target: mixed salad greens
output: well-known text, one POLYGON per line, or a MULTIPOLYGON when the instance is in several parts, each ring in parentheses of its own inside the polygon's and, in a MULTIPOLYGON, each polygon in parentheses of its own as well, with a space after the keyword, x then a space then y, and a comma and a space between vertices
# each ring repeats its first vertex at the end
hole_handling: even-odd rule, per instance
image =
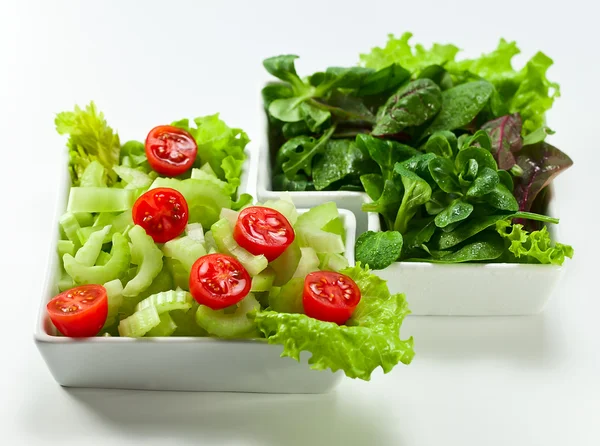
POLYGON ((406 33, 398 38, 390 35, 386 46, 361 55, 359 65, 345 68, 331 67, 303 78, 296 73, 294 54, 267 58, 263 63, 267 71, 280 80, 266 85, 262 93, 269 121, 269 143, 273 165, 273 188, 282 191, 365 191, 373 202, 363 205, 363 211, 379 213, 386 232, 361 234, 356 245, 356 259, 375 269, 384 268, 398 260, 450 263, 467 262, 517 262, 561 265, 574 252, 570 246, 553 242, 543 223, 558 223, 557 219, 545 215, 551 181, 573 163, 568 156, 544 140, 553 132, 546 125, 544 116, 560 93, 559 85, 547 79, 546 73, 553 61, 541 51, 533 56, 520 71, 513 69, 511 61, 519 51, 515 43, 501 40, 496 50, 475 59, 457 60, 458 47, 448 44, 434 44, 430 49, 409 43, 412 34, 406 33))
POLYGON ((368 380, 373 370, 380 366, 387 373, 399 362, 410 363, 414 354, 412 339, 400 340, 400 324, 409 311, 403 294, 391 295, 385 282, 360 265, 350 266, 344 255, 344 226, 334 202, 321 205, 299 214, 289 198, 253 205, 251 196, 237 193, 245 158, 244 149, 249 140, 243 130, 230 128, 216 115, 196 118, 193 125, 186 119, 152 129, 145 140, 122 142, 93 103, 84 108, 56 115, 57 132, 68 135, 69 167, 72 183, 66 212, 61 218, 58 251, 61 260, 60 293, 46 305, 51 320, 62 335, 74 337, 101 336, 213 336, 223 338, 252 338, 283 346, 283 355, 299 360, 300 351, 311 351, 310 366, 315 369, 343 370, 347 376, 368 380))

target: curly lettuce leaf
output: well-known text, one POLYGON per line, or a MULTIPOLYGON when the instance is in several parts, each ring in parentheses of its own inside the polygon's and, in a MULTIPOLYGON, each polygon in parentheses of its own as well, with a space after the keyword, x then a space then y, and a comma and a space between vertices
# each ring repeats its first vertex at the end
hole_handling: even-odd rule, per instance
POLYGON ((361 290, 362 298, 353 315, 346 325, 339 326, 334 323, 318 321, 303 314, 280 313, 268 310, 259 311, 253 316, 257 327, 265 336, 269 344, 280 344, 284 346, 282 356, 288 356, 299 361, 301 351, 307 351, 313 354, 308 361, 312 369, 321 370, 330 369, 334 372, 341 369, 348 377, 369 380, 373 370, 380 366, 386 374, 399 362, 409 364, 414 356, 413 339, 401 340, 399 334, 402 321, 409 311, 404 295, 400 294, 391 295, 385 281, 358 265, 339 271, 353 279, 361 290))
POLYGON ((549 232, 545 226, 540 230, 534 231, 530 233, 524 229, 522 224, 512 224, 506 220, 501 220, 496 223, 496 231, 506 240, 508 251, 521 263, 536 263, 558 265, 564 264, 565 257, 572 258, 574 251, 571 246, 552 241, 549 232))
POLYGON ((120 146, 119 136, 107 123, 102 112, 98 111, 93 101, 83 109, 78 106, 72 111, 58 113, 55 119, 56 130, 60 135, 69 134, 67 145, 69 152, 69 169, 73 185, 78 187, 82 175, 85 169, 92 161, 97 160, 106 168, 109 185, 116 181, 116 176, 111 167, 119 164, 120 146))
POLYGON ((423 45, 417 44, 412 47, 409 41, 413 34, 409 32, 406 32, 396 39, 393 34, 389 34, 386 46, 382 48, 378 47, 373 48, 370 53, 360 55, 360 60, 365 67, 372 68, 378 70, 396 63, 410 72, 415 72, 431 65, 443 65, 448 62, 454 60, 459 48, 451 44, 442 44, 434 43, 430 49, 426 49, 423 45))

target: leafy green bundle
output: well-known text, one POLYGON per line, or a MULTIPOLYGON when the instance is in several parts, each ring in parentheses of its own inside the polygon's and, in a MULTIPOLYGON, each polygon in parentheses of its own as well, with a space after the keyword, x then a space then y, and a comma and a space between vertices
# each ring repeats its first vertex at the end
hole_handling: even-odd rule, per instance
POLYGON ((362 66, 344 68, 332 67, 303 79, 296 74, 293 55, 278 56, 263 61, 267 71, 282 81, 269 84, 262 90, 269 121, 269 134, 275 189, 292 191, 345 190, 365 191, 372 200, 362 210, 380 213, 384 227, 397 233, 360 235, 357 245, 357 259, 375 268, 383 268, 399 259, 450 263, 472 261, 497 261, 562 264, 565 256, 573 256, 571 247, 552 243, 549 234, 538 222, 559 223, 545 216, 548 186, 557 175, 573 164, 571 158, 544 140, 553 131, 545 126, 545 114, 560 93, 558 85, 548 80, 546 73, 553 61, 541 52, 532 57, 520 71, 514 70, 510 61, 519 51, 515 43, 501 40, 496 50, 477 59, 455 60, 459 49, 453 45, 434 44, 431 49, 409 44, 410 32, 398 38, 390 37, 386 46, 361 55, 362 66), (519 233, 522 242, 544 251, 543 255, 525 255, 507 238, 506 233, 519 233))

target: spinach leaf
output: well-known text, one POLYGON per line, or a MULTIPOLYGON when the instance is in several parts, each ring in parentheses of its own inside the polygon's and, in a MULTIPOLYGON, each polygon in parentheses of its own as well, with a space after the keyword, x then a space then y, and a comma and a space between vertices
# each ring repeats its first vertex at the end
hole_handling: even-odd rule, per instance
POLYGON ((430 162, 437 157, 432 153, 426 153, 424 154, 420 154, 400 163, 400 167, 415 173, 420 177, 426 181, 431 185, 435 185, 433 179, 430 173, 429 166, 430 162))
POLYGON ((486 229, 494 225, 499 221, 505 219, 510 218, 512 214, 498 214, 480 217, 476 218, 472 218, 457 227, 454 231, 447 233, 442 232, 435 235, 432 239, 432 246, 438 250, 445 250, 453 247, 486 229))
POLYGON ((469 187, 474 180, 477 176, 479 171, 479 165, 475 159, 470 158, 463 167, 462 171, 460 172, 458 177, 458 181, 461 187, 469 187))
POLYGON ((469 243, 454 252, 446 253, 447 252, 438 253, 431 251, 432 257, 424 259, 414 259, 420 261, 425 261, 435 263, 457 263, 483 261, 495 260, 501 257, 505 251, 505 247, 504 242, 498 234, 491 232, 487 232, 481 234, 476 240, 469 243))
POLYGON ((370 110, 365 104, 362 99, 351 95, 341 93, 335 89, 326 99, 313 99, 309 100, 310 104, 324 111, 329 113, 337 118, 341 121, 356 121, 368 123, 371 125, 374 123, 375 118, 370 110))
POLYGON ((426 212, 430 215, 436 215, 446 208, 452 200, 450 195, 443 191, 438 189, 433 192, 431 197, 429 201, 425 205, 426 212))
POLYGON ((278 78, 291 84, 294 91, 297 94, 306 90, 306 86, 296 73, 295 64, 295 60, 299 57, 295 55, 282 55, 268 58, 263 61, 263 65, 270 74, 278 78))
POLYGON ((298 136, 309 135, 312 133, 310 129, 305 121, 298 121, 296 122, 286 122, 282 127, 282 132, 285 139, 291 139, 298 136))
MULTIPOLYGON (((436 230, 435 222, 433 218, 429 218, 415 222, 415 218, 411 223, 408 231, 404 236, 404 250, 408 253, 416 248, 421 248, 425 243, 429 242, 436 230)), ((402 257, 406 257, 404 253, 402 257)))
POLYGON ((512 192, 514 188, 514 183, 512 177, 510 173, 504 170, 498 170, 497 172, 499 179, 500 183, 504 185, 508 190, 512 192))
MULTIPOLYGON (((453 157, 453 150, 447 136, 447 132, 441 131, 435 133, 428 139, 423 148, 426 153, 432 153, 438 156, 450 159, 453 157)), ((456 137, 453 138, 456 140, 456 137)))
POLYGON ((367 265, 374 270, 380 270, 386 268, 400 258, 403 244, 403 237, 399 232, 393 231, 379 232, 367 231, 359 236, 356 242, 355 253, 356 261, 363 265, 367 265))
POLYGON ((491 138, 485 130, 478 130, 472 135, 464 134, 459 138, 460 144, 460 151, 468 148, 482 148, 492 152, 491 138))
POLYGON ((425 135, 429 135, 441 130, 452 130, 462 128, 471 122, 475 118, 488 102, 493 90, 492 84, 483 81, 465 83, 449 89, 442 92, 442 106, 438 114, 425 132, 425 135))
POLYGON ((381 139, 365 134, 360 134, 356 136, 356 143, 359 148, 370 155, 370 156, 381 168, 382 174, 385 179, 391 179, 393 175, 394 166, 399 162, 406 160, 414 156, 419 154, 419 151, 413 148, 394 141, 381 139))
POLYGON ((401 187, 392 180, 385 180, 381 194, 378 199, 371 203, 364 203, 362 206, 362 210, 366 212, 376 212, 382 215, 388 229, 393 228, 398 211, 402 201, 401 187))
POLYGON ((271 116, 283 122, 293 122, 300 121, 303 117, 303 115, 300 106, 307 98, 303 97, 290 97, 292 98, 276 99, 269 104, 268 111, 271 116))
POLYGON ((429 79, 417 79, 404 86, 400 87, 396 93, 390 97, 378 115, 376 124, 373 130, 373 135, 385 135, 396 134, 408 127, 413 127, 418 126, 426 122, 437 114, 440 109, 442 102, 442 94, 440 89, 434 82, 429 79))
POLYGON ((406 231, 408 224, 418 210, 420 206, 425 204, 431 198, 432 190, 429 184, 423 179, 413 172, 405 168, 401 164, 397 164, 394 170, 396 174, 400 176, 404 188, 404 192, 398 213, 395 220, 394 229, 402 234, 406 231))
POLYGON ((497 165, 492 155, 488 150, 474 147, 471 147, 466 149, 461 150, 457 155, 455 161, 455 166, 458 171, 462 171, 471 159, 474 159, 477 163, 479 169, 486 167, 490 168, 495 171, 497 170, 497 165))
POLYGON ((356 94, 359 96, 369 96, 381 94, 397 88, 405 81, 410 78, 410 72, 399 65, 395 63, 373 72, 364 78, 356 94))
POLYGON ((379 174, 365 174, 360 177, 361 184, 363 185, 364 190, 370 198, 374 201, 379 199, 383 192, 384 186, 384 181, 383 177, 379 174))
POLYGON ((424 68, 419 74, 418 78, 426 78, 430 79, 440 86, 441 90, 446 90, 453 87, 453 82, 452 77, 442 66, 438 65, 431 65, 424 68))
POLYGON ((365 156, 352 140, 342 139, 340 140, 329 140, 323 153, 319 160, 313 165, 313 179, 316 190, 323 190, 333 183, 349 176, 358 177, 359 175, 378 170, 377 166, 372 160, 365 156))
POLYGON ((297 173, 302 169, 308 175, 312 174, 312 158, 323 151, 327 142, 335 130, 335 126, 331 126, 319 139, 315 141, 314 138, 298 137, 299 138, 304 138, 302 144, 295 145, 294 150, 287 150, 282 156, 286 156, 287 160, 282 163, 282 169, 286 176, 290 179, 294 178, 297 173))
POLYGON ((331 113, 315 106, 307 102, 302 102, 300 105, 300 115, 306 124, 310 131, 314 132, 318 132, 323 124, 331 117, 331 113))
POLYGON ((485 123, 481 128, 489 134, 492 144, 492 153, 497 162, 499 169, 508 170, 517 163, 513 154, 517 152, 522 148, 523 141, 521 137, 522 123, 521 116, 517 113, 504 116, 485 123))
POLYGON ((493 190, 488 194, 486 195, 486 199, 487 203, 500 210, 510 211, 515 212, 519 210, 519 205, 516 199, 511 192, 505 186, 501 184, 497 184, 493 190))
POLYGON ((473 205, 460 199, 456 199, 446 208, 434 217, 435 225, 440 228, 444 228, 452 224, 466 220, 472 212, 474 208, 473 205))
POLYGON ((500 182, 498 173, 494 170, 488 167, 484 167, 478 172, 477 176, 469 188, 466 193, 467 197, 474 198, 481 197, 492 192, 500 182))
POLYGON ((460 187, 456 179, 456 174, 454 164, 451 160, 446 158, 436 157, 429 162, 428 168, 433 179, 441 190, 447 193, 452 193, 457 194, 461 192, 460 187))
POLYGON ((279 99, 291 98, 294 95, 293 90, 289 84, 282 83, 276 82, 272 82, 267 85, 263 88, 261 92, 263 100, 264 105, 268 110, 268 107, 274 100, 279 99))

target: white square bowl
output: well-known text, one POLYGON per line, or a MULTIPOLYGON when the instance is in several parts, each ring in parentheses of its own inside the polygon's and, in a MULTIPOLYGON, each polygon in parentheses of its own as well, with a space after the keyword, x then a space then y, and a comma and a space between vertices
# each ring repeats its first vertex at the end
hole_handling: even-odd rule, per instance
MULTIPOLYGON (((56 236, 51 242, 47 273, 34 333, 34 341, 56 381, 62 386, 154 390, 257 392, 266 393, 325 393, 336 387, 344 376, 342 372, 319 371, 311 370, 307 363, 308 354, 303 354, 300 363, 290 358, 281 358, 282 347, 257 340, 225 340, 213 338, 180 337, 158 338, 137 338, 101 337, 78 339, 55 336, 56 332, 46 313, 46 303, 58 293, 57 284, 59 265, 56 247, 59 233, 56 226, 56 236)), ((355 220, 353 212, 339 209, 346 233, 346 255, 350 264, 354 264, 355 220)), ((63 173, 62 188, 53 223, 58 226, 58 218, 65 211, 70 182, 66 168, 63 173)), ((248 168, 243 173, 241 192, 247 190, 248 168)))

